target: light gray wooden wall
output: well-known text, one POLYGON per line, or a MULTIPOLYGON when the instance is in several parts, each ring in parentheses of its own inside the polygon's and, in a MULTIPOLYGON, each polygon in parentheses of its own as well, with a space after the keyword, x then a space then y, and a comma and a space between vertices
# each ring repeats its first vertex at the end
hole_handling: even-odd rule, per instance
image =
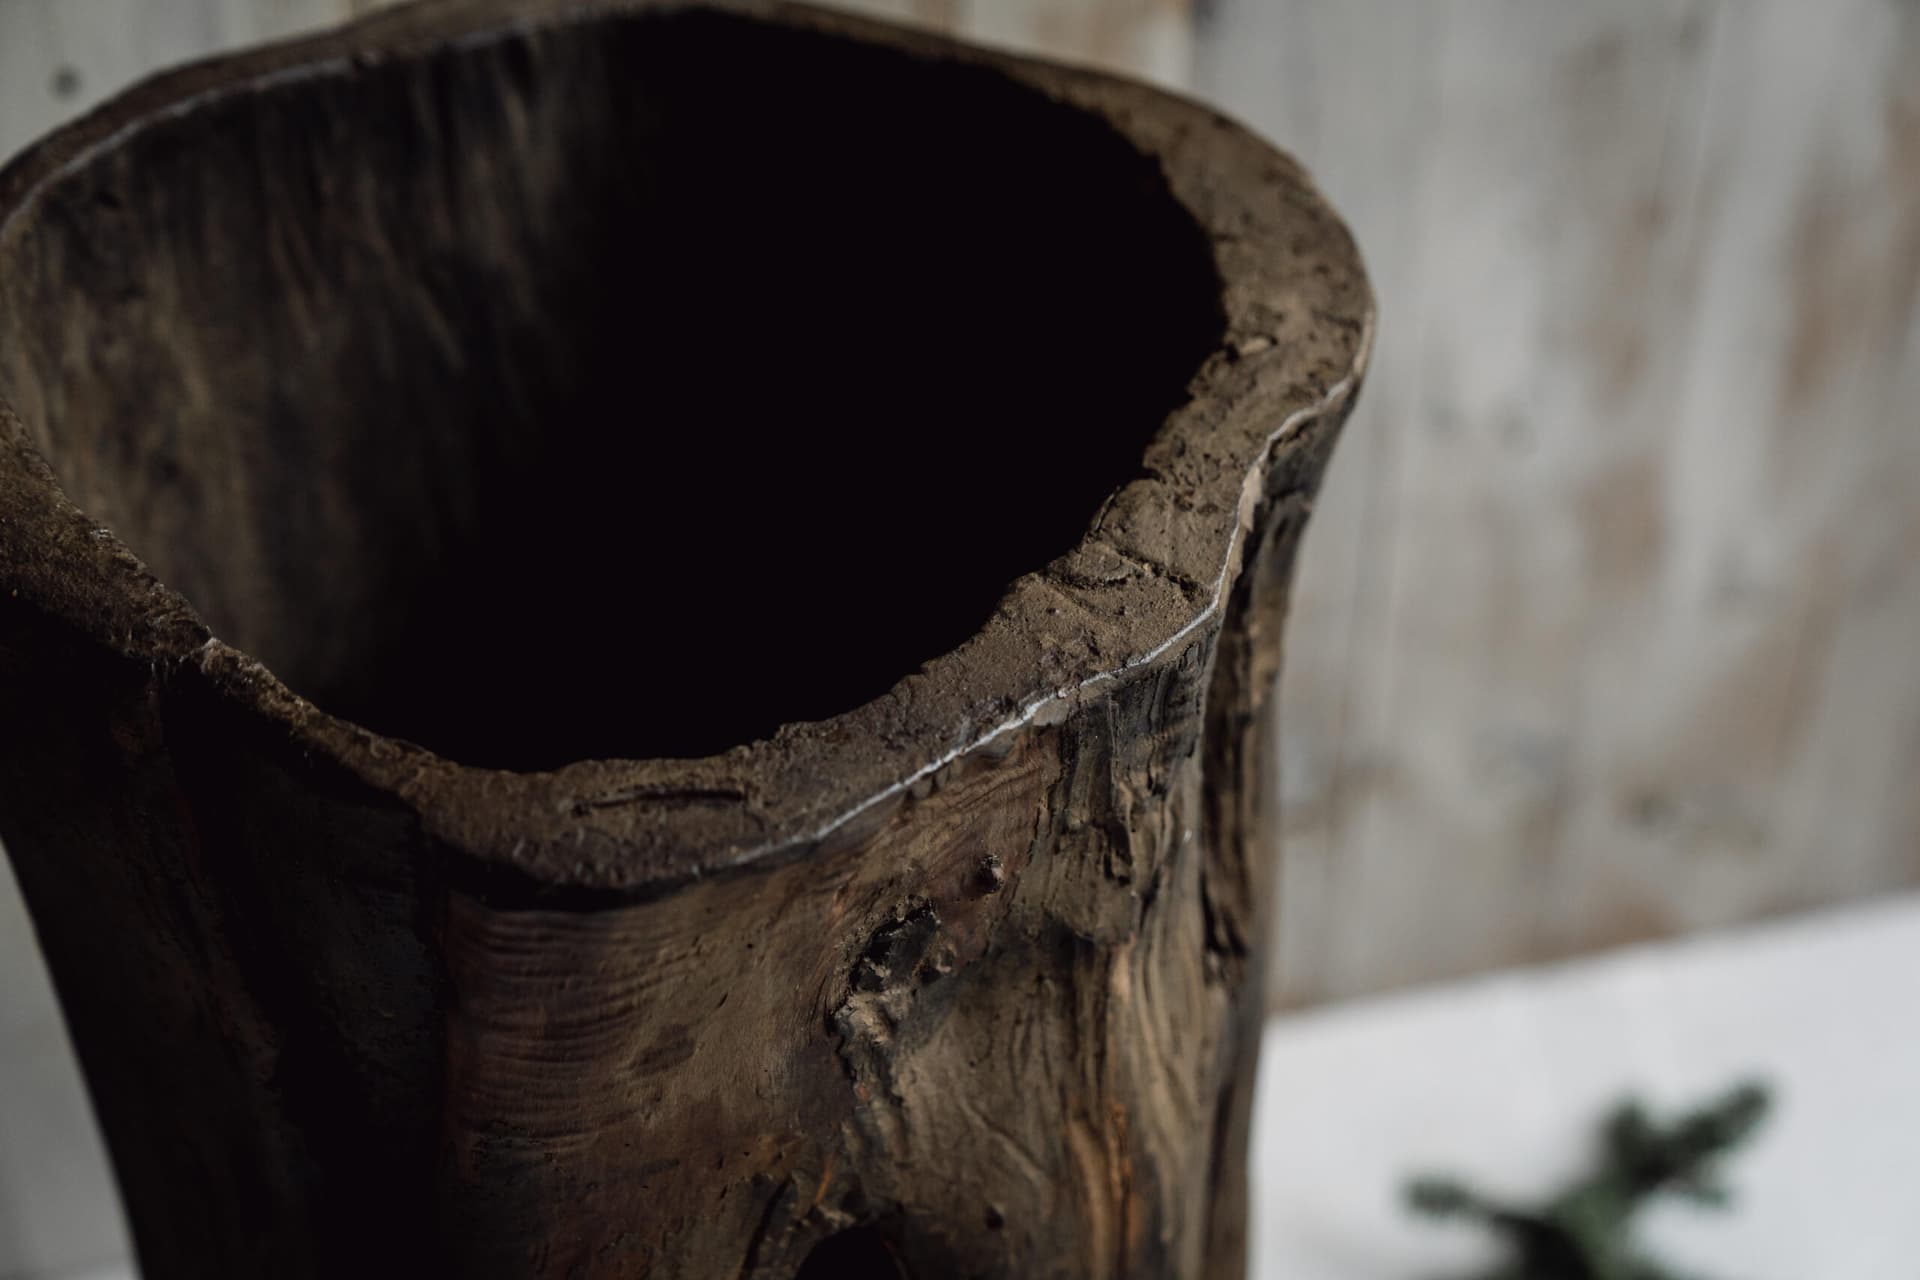
POLYGON ((1375 366, 1305 543, 1283 691, 1287 825, 1278 999, 1324 999, 1818 905, 1920 880, 1920 4, 1896 0, 1626 0, 1571 5, 1519 0, 1214 0, 1197 31, 1196 89, 1298 153, 1356 228, 1384 308, 1375 366))

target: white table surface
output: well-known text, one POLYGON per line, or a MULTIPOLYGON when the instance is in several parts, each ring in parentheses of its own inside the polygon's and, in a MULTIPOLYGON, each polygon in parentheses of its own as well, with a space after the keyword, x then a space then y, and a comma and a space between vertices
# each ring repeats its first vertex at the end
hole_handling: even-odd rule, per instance
POLYGON ((1401 1207, 1400 1188, 1409 1171, 1461 1172, 1482 1189, 1532 1199, 1581 1167, 1594 1120, 1627 1089, 1639 1090, 1658 1108, 1692 1104, 1753 1073, 1776 1086, 1775 1109, 1766 1127, 1727 1167, 1739 1201, 1728 1214, 1680 1207, 1651 1212, 1646 1237, 1670 1266, 1718 1280, 1913 1280, 1920 1277, 1920 895, 1735 933, 1622 951, 1557 968, 1523 971, 1276 1020, 1266 1035, 1255 1130, 1253 1275, 1259 1280, 1402 1280, 1463 1275, 1492 1256, 1474 1228, 1414 1218, 1401 1207))

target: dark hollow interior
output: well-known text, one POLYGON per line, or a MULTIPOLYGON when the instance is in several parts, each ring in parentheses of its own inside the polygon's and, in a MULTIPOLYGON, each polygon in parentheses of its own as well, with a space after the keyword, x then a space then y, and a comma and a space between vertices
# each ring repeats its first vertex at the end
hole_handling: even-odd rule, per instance
POLYGON ((1011 581, 1072 547, 1221 338, 1220 286, 1206 237, 1168 192, 1158 166, 1100 121, 989 71, 709 12, 599 19, 300 77, 233 94, 130 135, 51 188, 0 276, 0 390, 32 425, 73 500, 116 532, 226 638, 327 710, 472 764, 537 769, 589 757, 700 756, 858 706, 977 631, 1011 581))
POLYGON ((839 1232, 820 1241, 805 1258, 793 1280, 909 1280, 907 1273, 882 1234, 873 1228, 855 1227, 839 1232))

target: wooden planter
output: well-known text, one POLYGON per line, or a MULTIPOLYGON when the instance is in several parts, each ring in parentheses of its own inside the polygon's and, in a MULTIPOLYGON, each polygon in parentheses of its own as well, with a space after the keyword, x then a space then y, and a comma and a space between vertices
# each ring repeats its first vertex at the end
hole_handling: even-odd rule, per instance
POLYGON ((1314 489, 1365 362, 1372 304, 1350 239, 1294 163, 1207 110, 1142 87, 800 8, 481 0, 421 7, 158 78, 46 141, 0 174, 0 830, 29 901, 114 1158, 145 1276, 1237 1277, 1245 1222, 1242 1164, 1272 866, 1271 702, 1289 568, 1314 489))

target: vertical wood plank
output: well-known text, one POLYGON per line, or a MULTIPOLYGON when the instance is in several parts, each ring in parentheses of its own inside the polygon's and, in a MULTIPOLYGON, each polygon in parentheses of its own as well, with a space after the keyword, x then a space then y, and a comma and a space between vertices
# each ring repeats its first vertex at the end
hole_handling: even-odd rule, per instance
POLYGON ((1443 86, 1425 138, 1430 153, 1413 298, 1427 337, 1417 354, 1403 465, 1391 501, 1398 511, 1381 664, 1354 677, 1381 685, 1372 749, 1399 762, 1392 787, 1374 789, 1338 856, 1346 873, 1329 908, 1337 921, 1365 918, 1367 928, 1338 930, 1332 981, 1342 990, 1364 990, 1509 962, 1532 952, 1537 903, 1551 893, 1553 854, 1579 796, 1580 681, 1596 623, 1648 590, 1659 567, 1660 482, 1634 417, 1681 355, 1649 334, 1659 311, 1683 306, 1686 283, 1673 213, 1704 50, 1705 6, 1657 4, 1551 7, 1507 3, 1466 8, 1434 54, 1443 86), (1612 482, 1612 491, 1583 499, 1593 484, 1612 482))
POLYGON ((1411 276, 1418 239, 1417 191, 1428 160, 1405 121, 1425 117, 1436 93, 1430 50, 1445 25, 1445 6, 1414 6, 1400 22, 1384 22, 1379 6, 1332 0, 1305 0, 1294 5, 1225 5, 1213 11, 1195 89, 1232 107, 1238 86, 1257 84, 1264 88, 1248 121, 1307 161, 1317 181, 1349 218, 1381 297, 1381 326, 1371 384, 1349 421, 1308 531, 1292 599, 1282 688, 1281 769, 1285 830, 1274 992, 1279 1003, 1293 1003, 1323 988, 1337 943, 1327 905, 1342 867, 1337 853, 1386 762, 1362 726, 1378 722, 1378 683, 1354 675, 1379 660, 1390 537, 1397 510, 1387 502, 1403 441, 1399 430, 1413 409, 1407 383, 1379 375, 1383 362, 1419 349, 1421 319, 1399 290, 1411 276), (1347 53, 1360 44, 1375 54, 1356 66, 1347 53))
POLYGON ((1142 78, 1177 89, 1190 84, 1193 59, 1193 0, 822 0, 833 7, 882 18, 912 23, 980 42, 1142 78))
POLYGON ((1131 74, 1174 87, 1184 87, 1190 79, 1192 57, 1190 0, 963 0, 953 30, 967 37, 1046 56, 1131 74))

